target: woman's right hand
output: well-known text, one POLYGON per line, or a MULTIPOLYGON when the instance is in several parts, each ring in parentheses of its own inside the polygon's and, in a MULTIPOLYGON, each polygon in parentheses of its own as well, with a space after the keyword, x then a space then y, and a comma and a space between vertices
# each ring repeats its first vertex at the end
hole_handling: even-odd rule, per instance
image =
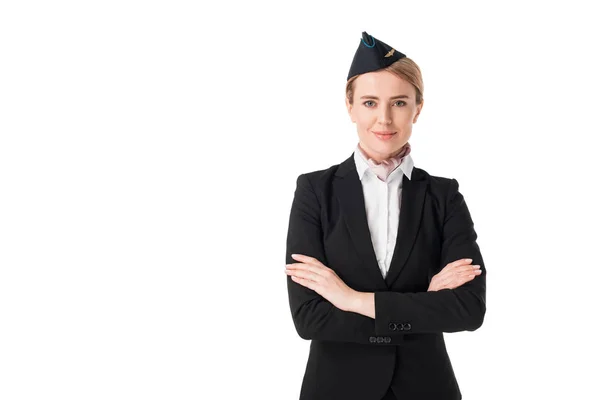
POLYGON ((433 276, 429 286, 428 291, 438 291, 444 289, 453 289, 460 286, 481 274, 480 265, 471 265, 472 259, 461 259, 448 264, 437 274, 433 276))

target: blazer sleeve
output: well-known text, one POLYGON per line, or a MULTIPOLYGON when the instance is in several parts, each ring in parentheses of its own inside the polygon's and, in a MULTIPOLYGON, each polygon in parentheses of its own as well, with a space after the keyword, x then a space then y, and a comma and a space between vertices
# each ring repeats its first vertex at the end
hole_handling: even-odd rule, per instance
POLYGON ((486 270, 479 247, 476 242, 477 236, 471 216, 463 196, 459 191, 459 185, 456 179, 451 179, 446 199, 441 258, 440 270, 449 263, 464 258, 471 258, 473 265, 480 265, 481 273, 470 281, 456 288, 429 292, 406 293, 392 292, 375 292, 375 312, 376 334, 400 334, 469 331, 474 331, 482 325, 486 309, 486 270))
MULTIPOLYGON (((357 313, 340 310, 316 292, 293 281, 291 276, 287 276, 287 285, 290 309, 296 330, 300 337, 307 340, 318 340, 352 342, 368 344, 376 342, 373 338, 375 330, 375 320, 357 313)), ((286 263, 290 264, 299 262, 292 258, 290 254, 304 254, 315 258, 327 266, 328 264, 325 256, 320 216, 320 206, 316 195, 306 174, 302 174, 298 178, 291 209, 287 236, 286 263)))

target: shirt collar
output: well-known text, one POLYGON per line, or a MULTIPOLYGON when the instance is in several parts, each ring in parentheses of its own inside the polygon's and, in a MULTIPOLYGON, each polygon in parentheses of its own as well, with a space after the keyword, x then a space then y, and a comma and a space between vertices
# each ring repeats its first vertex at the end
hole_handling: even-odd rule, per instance
MULTIPOLYGON (((367 162, 359 149, 358 144, 354 152, 354 160, 356 165, 356 169, 360 180, 362 181, 367 170, 369 170, 369 166, 367 162)), ((391 174, 395 174, 397 169, 399 169, 411 180, 412 171, 414 167, 414 162, 410 154, 409 154, 403 158, 402 163, 391 174)))

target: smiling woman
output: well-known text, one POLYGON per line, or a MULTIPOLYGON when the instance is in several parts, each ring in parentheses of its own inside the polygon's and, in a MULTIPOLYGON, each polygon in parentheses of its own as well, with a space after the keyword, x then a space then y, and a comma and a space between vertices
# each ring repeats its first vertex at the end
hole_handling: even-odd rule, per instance
POLYGON ((346 104, 350 118, 356 125, 359 140, 353 153, 344 161, 326 169, 300 174, 290 212, 286 254, 286 271, 290 310, 298 336, 312 341, 300 395, 300 400, 392 400, 396 399, 455 400, 462 397, 444 342, 443 332, 474 331, 482 325, 485 313, 486 271, 469 211, 456 179, 431 175, 413 164, 409 140, 423 106, 423 83, 419 66, 398 51, 364 32, 351 66, 346 87, 346 104))
POLYGON ((410 146, 408 142, 412 133, 412 125, 416 123, 424 102, 423 95, 424 87, 421 72, 417 64, 407 57, 402 57, 383 69, 368 73, 356 74, 350 77, 346 85, 346 105, 351 119, 357 126, 360 147, 370 158, 379 163, 400 153, 405 145, 410 146))

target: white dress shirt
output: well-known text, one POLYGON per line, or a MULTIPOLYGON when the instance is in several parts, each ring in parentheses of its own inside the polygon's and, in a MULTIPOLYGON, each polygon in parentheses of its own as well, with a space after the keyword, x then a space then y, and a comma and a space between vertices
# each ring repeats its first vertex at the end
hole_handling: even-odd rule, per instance
POLYGON ((397 237, 402 194, 402 182, 404 173, 410 180, 414 163, 410 154, 404 157, 402 162, 389 176, 386 182, 381 181, 370 169, 357 145, 354 156, 357 172, 362 185, 369 228, 373 247, 382 276, 386 277, 394 251, 397 237))

